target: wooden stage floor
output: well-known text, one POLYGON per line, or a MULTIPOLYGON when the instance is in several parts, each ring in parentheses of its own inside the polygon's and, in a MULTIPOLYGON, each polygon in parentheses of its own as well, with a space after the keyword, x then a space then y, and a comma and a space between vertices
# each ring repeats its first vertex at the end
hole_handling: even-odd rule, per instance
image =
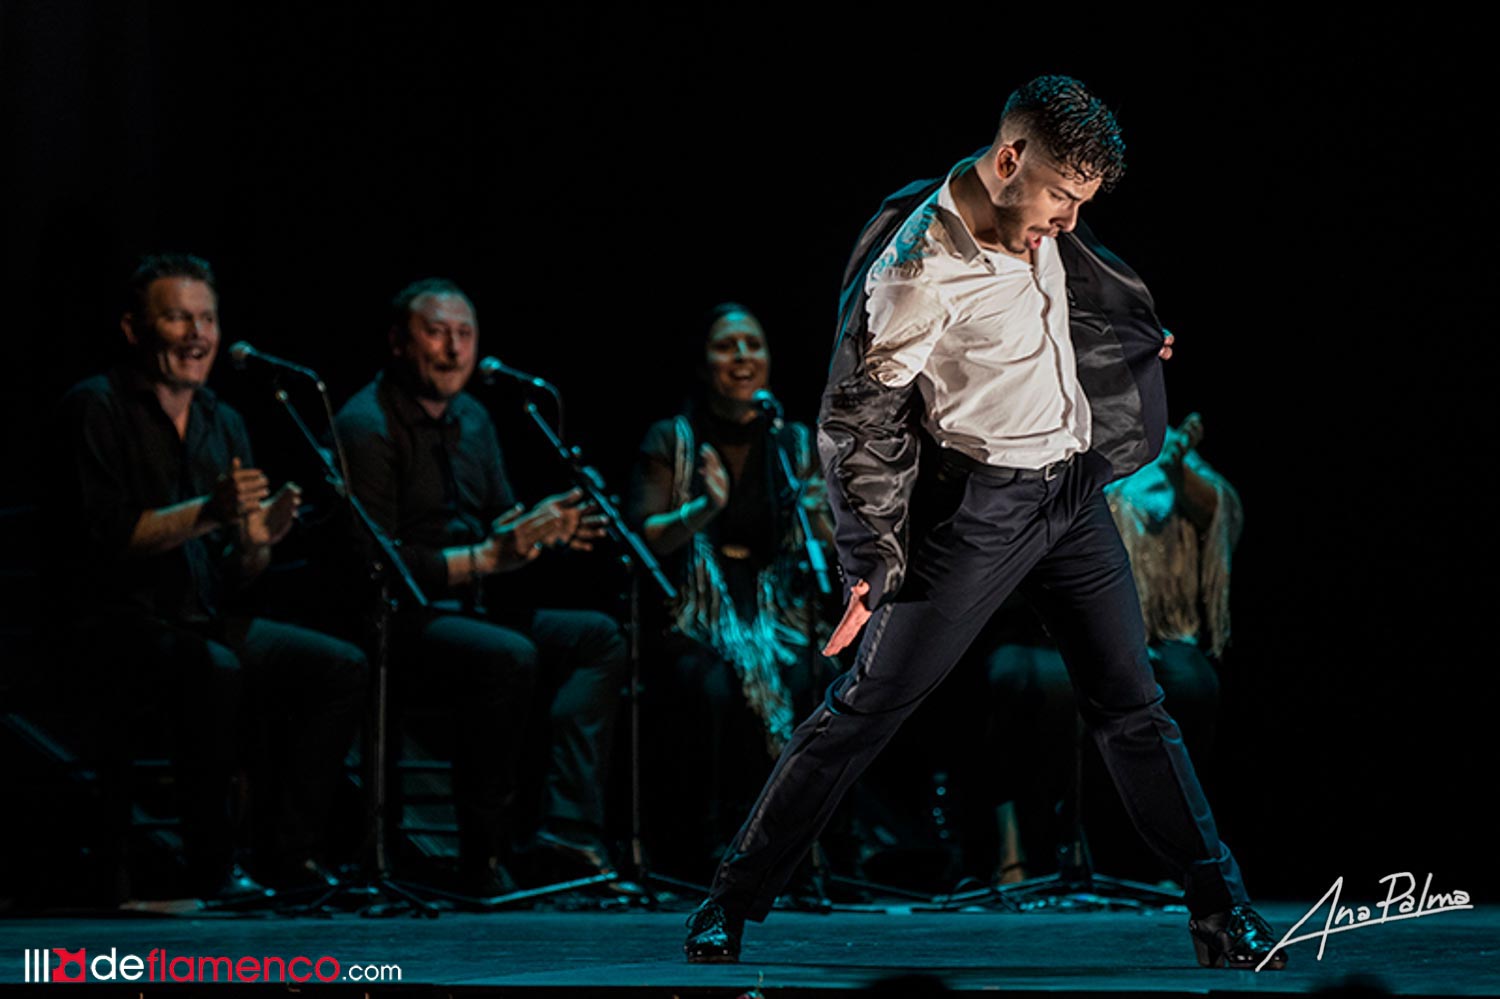
MULTIPOLYGON (((952 991, 1037 991, 1089 996, 1137 992, 1305 994, 1337 989, 1343 994, 1500 995, 1500 909, 1480 906, 1330 936, 1321 962, 1316 940, 1290 946, 1290 967, 1283 972, 1231 972, 1197 968, 1181 912, 994 912, 774 913, 767 923, 749 926, 741 965, 689 966, 679 955, 685 911, 531 911, 374 919, 342 914, 330 917, 25 918, 0 920, 0 993, 37 992, 23 981, 27 949, 84 948, 91 964, 101 955, 145 955, 159 948, 171 956, 331 956, 341 968, 399 965, 401 982, 358 986, 346 981, 331 991, 354 995, 560 995, 739 996, 758 986, 765 997, 852 994, 880 979, 915 973, 931 975, 952 991)), ((160 986, 139 983, 108 988, 112 994, 228 994, 226 985, 160 986)), ((1260 907, 1281 934, 1306 912, 1311 903, 1267 903, 1260 907)), ((934 995, 912 985, 884 995, 934 995)), ((78 995, 104 990, 84 985, 78 995)))

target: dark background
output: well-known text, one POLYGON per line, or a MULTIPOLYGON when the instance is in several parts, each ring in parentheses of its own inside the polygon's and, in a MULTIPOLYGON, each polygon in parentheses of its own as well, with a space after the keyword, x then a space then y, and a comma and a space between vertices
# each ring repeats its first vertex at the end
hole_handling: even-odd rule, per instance
MULTIPOLYGON (((1494 533, 1490 527, 1493 325, 1481 212, 1493 174, 1485 55, 1463 27, 1403 18, 1092 18, 1077 10, 921 6, 883 24, 854 9, 648 11, 384 4, 5 3, 0 9, 0 182, 6 304, 1 505, 34 503, 54 399, 117 350, 120 284, 141 252, 183 248, 210 258, 219 272, 225 343, 241 338, 319 369, 342 403, 382 362, 385 301, 406 281, 438 273, 469 289, 483 324, 482 350, 559 383, 569 402, 569 434, 620 487, 645 426, 675 409, 695 361, 702 312, 725 297, 747 302, 765 321, 774 355, 773 383, 794 418, 811 419, 826 368, 844 254, 882 196, 915 178, 932 176, 988 141, 1006 93, 1038 72, 1073 73, 1117 109, 1131 152, 1126 181, 1085 213, 1098 234, 1147 278, 1179 347, 1168 373, 1174 420, 1199 409, 1208 429, 1202 452, 1240 488, 1248 518, 1234 578, 1235 645, 1225 666, 1227 714, 1213 771, 1217 813, 1258 894, 1316 898, 1338 874, 1377 898, 1376 877, 1408 869, 1446 889, 1497 885, 1479 805, 1493 794, 1496 754, 1489 729, 1494 533)), ((261 384, 232 372, 221 356, 213 385, 247 413, 261 462, 276 477, 307 474, 261 384)), ((529 499, 557 484, 506 394, 495 403, 514 478, 529 499)), ((600 556, 583 591, 613 570, 600 556)))

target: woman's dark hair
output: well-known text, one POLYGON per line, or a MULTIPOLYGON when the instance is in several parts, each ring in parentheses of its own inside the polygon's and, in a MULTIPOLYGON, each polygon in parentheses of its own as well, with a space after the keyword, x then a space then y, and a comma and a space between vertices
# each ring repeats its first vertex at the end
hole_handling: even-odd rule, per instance
POLYGON ((703 326, 703 340, 707 340, 716 324, 721 320, 731 315, 738 314, 744 314, 755 320, 759 324, 758 317, 747 307, 740 303, 732 301, 727 301, 718 304, 711 308, 706 315, 706 321, 703 326))

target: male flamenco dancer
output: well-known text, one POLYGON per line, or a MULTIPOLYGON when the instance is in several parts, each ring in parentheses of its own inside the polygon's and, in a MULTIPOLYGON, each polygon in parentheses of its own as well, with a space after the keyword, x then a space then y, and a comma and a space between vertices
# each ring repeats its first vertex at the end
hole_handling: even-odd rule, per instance
MULTIPOLYGON (((840 333, 819 420, 819 446, 834 512, 849 605, 825 653, 835 655, 864 632, 854 664, 832 684, 823 705, 798 727, 718 870, 709 897, 689 919, 685 953, 690 962, 736 962, 745 920, 762 920, 841 798, 908 716, 957 662, 991 613, 1019 586, 1042 613, 1066 660, 1083 715, 1136 828, 1184 884, 1190 933, 1201 965, 1253 969, 1271 953, 1276 935, 1249 903, 1238 866, 1218 836, 1209 806, 1150 669, 1132 573, 1101 488, 1149 461, 1160 448, 1166 420, 1159 361, 1171 352, 1141 279, 1077 225, 1080 207, 1122 176, 1124 146, 1114 114, 1073 78, 1046 75, 1009 96, 992 146, 936 181, 918 182, 891 196, 862 233, 845 275, 840 333)), ((1278 950, 1265 967, 1284 968, 1286 954, 1278 950)))

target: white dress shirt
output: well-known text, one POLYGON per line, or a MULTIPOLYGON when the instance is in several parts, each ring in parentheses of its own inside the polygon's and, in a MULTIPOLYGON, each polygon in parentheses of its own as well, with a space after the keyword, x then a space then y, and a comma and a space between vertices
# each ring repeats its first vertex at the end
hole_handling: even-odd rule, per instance
POLYGON ((870 341, 866 356, 868 371, 880 383, 893 388, 916 381, 924 403, 923 426, 942 445, 991 466, 1035 469, 1089 449, 1091 428, 1089 404, 1079 384, 1069 328, 1065 275, 1055 240, 1043 237, 1033 265, 1012 256, 980 247, 958 214, 951 190, 952 176, 969 164, 959 164, 946 182, 912 213, 869 272, 866 283, 870 341))

